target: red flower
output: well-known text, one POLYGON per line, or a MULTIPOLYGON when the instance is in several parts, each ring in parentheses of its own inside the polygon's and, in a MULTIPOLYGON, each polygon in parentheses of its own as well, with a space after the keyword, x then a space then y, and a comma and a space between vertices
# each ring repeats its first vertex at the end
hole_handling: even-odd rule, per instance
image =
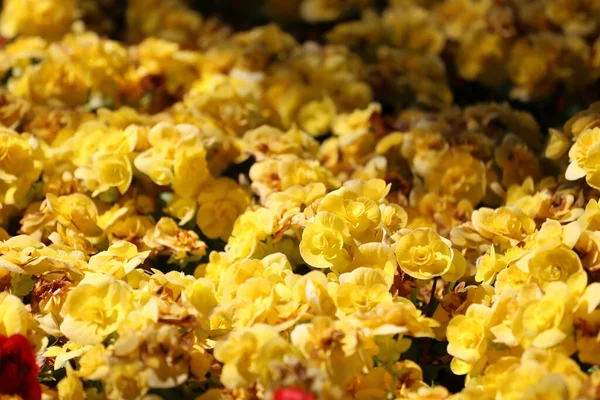
POLYGON ((8 337, 0 335, 0 394, 14 395, 18 395, 24 400, 37 400, 41 399, 41 387, 37 379, 39 369, 36 363, 34 349, 30 342, 23 336, 18 334, 8 337))
POLYGON ((299 388, 280 388, 275 390, 274 395, 274 400, 315 400, 314 396, 310 393, 303 390, 299 388))

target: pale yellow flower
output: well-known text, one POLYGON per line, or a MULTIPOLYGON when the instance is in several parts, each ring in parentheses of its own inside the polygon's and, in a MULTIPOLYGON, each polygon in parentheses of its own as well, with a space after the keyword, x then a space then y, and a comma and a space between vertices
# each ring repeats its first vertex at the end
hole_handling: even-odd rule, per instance
POLYGON ((64 335, 75 343, 93 345, 101 342, 110 334, 117 330, 128 314, 133 308, 133 298, 132 289, 125 283, 109 276, 91 274, 86 276, 68 295, 61 311, 64 316, 60 329, 64 335))

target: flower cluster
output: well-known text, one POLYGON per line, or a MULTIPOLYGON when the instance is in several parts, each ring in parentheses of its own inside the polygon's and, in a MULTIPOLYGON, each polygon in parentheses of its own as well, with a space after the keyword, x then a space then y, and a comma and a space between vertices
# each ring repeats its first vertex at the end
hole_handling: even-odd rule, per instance
POLYGON ((4 0, 0 22, 0 178, 0 399, 134 399, 396 400, 597 399, 600 392, 600 102, 571 112, 563 126, 546 126, 533 109, 525 112, 518 103, 496 102, 453 105, 453 99, 464 95, 452 74, 495 87, 510 82, 510 96, 534 101, 558 88, 577 91, 600 78, 596 57, 600 10, 592 2, 564 0, 515 2, 462 0, 390 0, 385 8, 370 0, 328 0, 266 1, 264 7, 274 20, 299 18, 312 23, 334 23, 322 42, 305 41, 275 23, 237 32, 219 19, 202 15, 183 0, 130 0, 123 7, 115 0, 4 0))
POLYGON ((303 0, 303 10, 311 9, 309 15, 301 14, 307 21, 326 18, 331 9, 330 4, 360 3, 361 19, 337 24, 327 35, 331 43, 344 44, 362 49, 369 53, 376 49, 376 56, 371 59, 376 71, 387 71, 384 54, 393 53, 397 58, 408 61, 395 63, 395 75, 383 74, 386 85, 380 88, 389 94, 399 85, 411 87, 420 102, 430 105, 446 104, 452 100, 452 94, 444 89, 444 59, 449 59, 449 74, 456 74, 459 78, 499 89, 509 84, 511 98, 530 101, 550 95, 557 90, 580 94, 598 78, 600 70, 599 58, 600 6, 593 1, 537 0, 510 2, 486 0, 445 0, 437 1, 415 0, 390 0, 387 8, 377 11, 370 2, 318 0, 303 0))

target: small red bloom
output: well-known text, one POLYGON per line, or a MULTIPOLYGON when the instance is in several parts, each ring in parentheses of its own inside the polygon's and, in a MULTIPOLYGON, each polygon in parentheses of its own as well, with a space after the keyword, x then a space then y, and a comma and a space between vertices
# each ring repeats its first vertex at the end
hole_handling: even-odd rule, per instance
POLYGON ((315 400, 314 396, 310 393, 303 390, 299 388, 280 388, 275 390, 274 395, 274 400, 315 400))
POLYGON ((36 363, 34 349, 28 339, 19 334, 8 337, 0 335, 0 394, 14 395, 18 395, 24 400, 37 400, 41 399, 41 386, 37 379, 39 369, 36 363))

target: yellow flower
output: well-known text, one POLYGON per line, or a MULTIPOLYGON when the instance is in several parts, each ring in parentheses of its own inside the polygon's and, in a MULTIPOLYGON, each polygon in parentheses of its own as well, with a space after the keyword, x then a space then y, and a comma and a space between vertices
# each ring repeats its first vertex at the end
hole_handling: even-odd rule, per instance
POLYGON ((308 312, 314 315, 335 315, 337 308, 332 297, 328 291, 327 288, 329 282, 325 274, 320 271, 312 271, 305 275, 294 275, 295 281, 292 285, 292 298, 300 304, 307 304, 311 308, 308 312))
POLYGON ((272 211, 278 217, 282 219, 293 218, 300 218, 302 210, 308 208, 312 203, 326 195, 327 189, 323 183, 312 183, 305 186, 293 186, 283 191, 275 192, 269 195, 263 204, 272 211))
POLYGON ((86 346, 79 345, 71 342, 67 342, 61 347, 56 345, 48 347, 42 356, 47 358, 51 357, 55 357, 54 364, 54 369, 57 370, 64 367, 68 364, 67 361, 80 357, 84 354, 91 350, 93 346, 86 345, 86 346))
POLYGON ((242 214, 250 204, 250 199, 248 194, 232 180, 228 178, 219 178, 207 182, 203 185, 197 199, 199 204, 199 208, 196 217, 196 222, 204 235, 211 239, 220 238, 225 241, 228 239, 233 229, 234 224, 238 216, 242 214))
POLYGON ((276 307, 276 303, 278 295, 275 291, 275 284, 267 279, 261 278, 250 278, 241 284, 238 288, 232 304, 228 304, 232 312, 232 324, 234 328, 241 328, 247 326, 251 326, 257 323, 267 323, 270 325, 275 325, 280 322, 280 316, 276 307))
POLYGON ((600 128, 585 129, 576 139, 576 141, 569 151, 570 163, 565 173, 565 177, 569 180, 576 180, 585 176, 588 184, 595 188, 600 188, 600 171, 598 167, 600 160, 600 128))
POLYGON ((87 188, 92 191, 92 196, 96 196, 112 188, 117 188, 121 194, 125 194, 131 183, 133 175, 132 168, 129 158, 125 155, 118 155, 106 153, 96 153, 92 156, 90 166, 79 167, 75 172, 75 177, 82 180, 87 188))
POLYGON ((440 276, 445 279, 457 280, 461 277, 465 269, 464 258, 456 251, 452 249, 448 240, 443 238, 430 228, 418 228, 407 233, 400 237, 395 246, 396 257, 401 269, 406 273, 411 276, 418 279, 430 279, 440 276))
POLYGON ((317 268, 330 268, 338 271, 342 271, 346 268, 350 261, 350 257, 345 247, 346 243, 349 239, 349 229, 345 222, 333 213, 324 211, 317 214, 314 221, 305 228, 302 234, 302 239, 300 243, 300 253, 305 262, 311 266, 317 268))
POLYGON ((285 132, 267 125, 263 125, 256 129, 246 132, 243 137, 243 140, 246 144, 248 152, 252 154, 257 161, 261 161, 270 158, 277 158, 283 155, 294 155, 300 158, 314 158, 318 150, 318 142, 309 135, 294 126, 285 132))
POLYGON ((259 208, 255 210, 248 209, 235 221, 232 232, 232 238, 244 238, 251 237, 259 241, 263 240, 273 233, 275 221, 272 212, 266 208, 259 208))
POLYGON ((58 396, 59 400, 83 400, 86 398, 84 390, 83 384, 71 367, 68 363, 66 367, 67 374, 57 385, 58 392, 58 396))
POLYGON ((96 254, 89 259, 88 268, 94 272, 98 272, 118 278, 123 278, 130 272, 143 263, 150 253, 150 251, 146 251, 138 253, 136 246, 126 241, 117 241, 110 246, 107 250, 96 254))
POLYGON ((391 301, 392 297, 389 291, 389 285, 386 279, 386 275, 382 270, 360 267, 351 272, 340 275, 339 280, 339 286, 337 290, 336 302, 339 309, 346 314, 350 314, 356 311, 363 312, 368 311, 379 303, 391 301))
POLYGON ((36 325, 31 315, 19 298, 5 291, 0 293, 0 335, 9 336, 16 334, 27 335, 29 331, 35 327, 36 325))
POLYGON ((469 372, 472 368, 484 355, 488 346, 488 340, 485 327, 490 315, 491 311, 488 307, 480 304, 472 304, 467 310, 466 315, 456 315, 450 322, 447 329, 448 353, 455 357, 451 363, 451 368, 454 373, 458 375, 463 375, 469 372))
POLYGON ((64 335, 75 343, 85 345, 93 345, 101 342, 111 333, 115 331, 126 318, 128 314, 133 308, 133 298, 132 289, 125 283, 109 276, 94 274, 89 274, 69 293, 61 311, 65 317, 59 329, 64 335))
POLYGON ((148 140, 151 148, 138 155, 134 161, 136 168, 148 176, 159 185, 172 185, 175 193, 184 198, 196 197, 204 181, 209 178, 209 173, 206 158, 206 150, 202 142, 199 129, 192 125, 185 124, 173 125, 168 122, 159 122, 148 132, 148 140))
POLYGON ((528 260, 527 265, 522 267, 527 272, 531 274, 535 281, 543 289, 553 282, 560 281, 565 283, 574 296, 579 296, 584 290, 587 284, 587 275, 582 265, 578 254, 565 246, 558 246, 552 248, 535 251, 532 257, 528 260))
POLYGON ((419 309, 408 299, 401 297, 397 297, 391 302, 385 302, 379 303, 369 311, 363 313, 357 312, 350 316, 350 321, 360 328, 368 329, 374 336, 403 334, 418 337, 429 337, 433 338, 435 336, 432 328, 439 327, 439 323, 436 321, 423 315, 419 309))
POLYGON ((361 370, 371 363, 370 359, 377 351, 375 343, 359 335, 359 331, 348 322, 320 316, 312 319, 310 323, 300 324, 295 327, 291 333, 291 342, 304 356, 312 360, 326 373, 333 383, 340 385, 344 385, 351 379, 359 374, 361 370))
POLYGON ((516 290, 520 290, 524 286, 531 283, 533 279, 532 275, 520 269, 517 265, 513 264, 504 269, 498 273, 496 280, 494 284, 496 293, 500 294, 505 290, 510 287, 516 290))
POLYGON ((380 205, 381 217, 381 221, 384 227, 390 232, 395 232, 401 229, 406 227, 408 222, 408 214, 404 208, 397 204, 391 203, 393 204, 384 204, 380 205))
POLYGON ((600 206, 597 200, 593 199, 590 199, 585 208, 584 214, 577 220, 581 226, 581 230, 584 231, 588 230, 591 231, 596 231, 600 230, 600 206))
POLYGON ((468 153, 449 150, 441 154, 434 168, 425 175, 425 185, 428 190, 444 195, 448 195, 456 200, 465 199, 469 200, 473 206, 477 205, 482 199, 485 194, 486 182, 486 174, 483 162, 475 158, 468 153))
POLYGON ((543 365, 530 361, 528 362, 523 362, 507 374, 499 385, 499 394, 504 399, 515 399, 532 400, 542 398, 552 400, 566 400, 570 398, 568 387, 563 376, 559 374, 551 374, 543 365))
POLYGON ((35 138, 25 134, 18 134, 17 132, 4 128, 0 128, 0 204, 16 205, 17 207, 22 208, 27 205, 25 198, 32 185, 39 177, 43 167, 42 160, 42 154, 40 144, 35 138))
POLYGON ((262 324, 258 324, 254 326, 233 331, 228 337, 216 343, 214 351, 215 358, 224 364, 221 376, 221 381, 227 388, 241 388, 248 387, 259 375, 262 372, 259 367, 262 363, 260 350, 268 342, 274 340, 283 340, 278 335, 277 331, 273 327, 262 324))
POLYGON ((492 340, 496 343, 500 343, 512 347, 516 347, 519 343, 515 337, 512 329, 513 321, 518 310, 519 305, 518 303, 517 290, 511 287, 508 287, 500 293, 499 297, 495 301, 492 307, 492 311, 487 325, 492 336, 492 340))
POLYGON ((65 227, 81 233, 87 237, 94 237, 99 236, 103 233, 96 223, 98 218, 98 210, 92 199, 85 195, 79 193, 75 193, 70 195, 58 197, 50 193, 46 195, 49 208, 56 217, 58 222, 65 227))
POLYGON ((475 278, 476 282, 482 282, 490 285, 493 284, 497 274, 501 271, 507 266, 500 258, 496 256, 495 247, 491 246, 489 252, 479 258, 477 262, 477 268, 475 278))
POLYGON ((145 395, 149 389, 147 373, 145 373, 143 362, 136 360, 131 361, 115 362, 111 364, 106 377, 103 381, 105 393, 104 394, 108 400, 135 399, 145 395))
POLYGON ((190 302, 203 316, 208 317, 208 316, 212 310, 218 303, 216 298, 215 287, 214 283, 208 279, 204 278, 200 278, 187 287, 183 293, 185 300, 190 302))
POLYGON ((9 89, 15 94, 37 104, 50 104, 56 107, 82 106, 88 101, 92 84, 92 80, 81 65, 69 62, 61 58, 46 58, 39 64, 28 67, 23 75, 9 81, 9 89))
POLYGON ((9 0, 4 2, 2 13, 0 20, 0 31, 3 36, 11 38, 19 35, 36 36, 41 36, 51 40, 58 39, 69 30, 71 23, 76 19, 77 3, 75 0, 67 0, 58 2, 51 0, 43 0, 39 1, 29 0, 9 0))
POLYGON ((166 217, 162 217, 156 224, 154 229, 147 231, 143 239, 145 245, 158 252, 163 252, 170 255, 176 260, 184 260, 188 257, 198 259, 206 253, 207 246, 199 237, 197 233, 191 230, 182 229, 172 218, 166 217))
POLYGON ((173 217, 179 220, 179 225, 181 226, 185 225, 194 218, 196 214, 197 204, 196 200, 192 198, 182 198, 174 194, 173 199, 172 199, 164 210, 168 214, 173 217))
POLYGON ((333 21, 337 19, 342 13, 348 9, 344 2, 336 1, 329 2, 321 0, 305 0, 300 3, 300 15, 303 20, 311 23, 333 21))
POLYGON ((533 284, 523 287, 519 293, 521 305, 513 323, 513 331, 516 338, 525 349, 532 346, 541 349, 547 349, 558 345, 567 340, 573 333, 572 312, 576 304, 575 299, 570 292, 566 284, 562 282, 552 282, 545 289, 543 293, 533 284))
POLYGON ((294 156, 284 155, 277 159, 269 159, 254 163, 250 169, 249 175, 252 182, 252 187, 262 199, 276 190, 285 190, 293 186, 305 186, 311 183, 323 183, 328 189, 339 188, 340 182, 333 175, 331 171, 323 166, 316 160, 302 160, 294 156))
POLYGON ((336 115, 336 107, 334 102, 328 97, 321 100, 314 100, 306 103, 298 110, 297 120, 300 127, 312 136, 317 137, 322 135, 328 132, 333 121, 336 115))
POLYGON ((556 129, 550 128, 549 131, 550 136, 548 140, 547 146, 545 150, 545 156, 550 159, 555 160, 559 159, 568 151, 570 146, 570 142, 569 137, 562 132, 556 129))
POLYGON ((382 243, 373 242, 363 244, 357 247, 350 268, 355 269, 361 267, 367 267, 383 271, 386 282, 391 285, 396 274, 397 270, 397 264, 395 255, 391 247, 382 243))
POLYGON ((198 195, 203 182, 209 177, 209 173, 206 158, 206 152, 198 137, 185 137, 177 145, 177 151, 173 165, 173 179, 172 183, 173 189, 177 194, 184 198, 194 197, 198 195))
POLYGON ((377 203, 366 196, 362 196, 348 188, 343 187, 326 195, 319 203, 318 212, 329 212, 334 214, 344 221, 348 227, 351 234, 358 235, 365 233, 374 229, 380 222, 381 214, 377 203))
POLYGON ((562 399, 577 399, 586 377, 576 362, 560 351, 542 351, 532 348, 524 352, 519 363, 508 367, 506 373, 502 374, 497 384, 498 390, 497 396, 508 399, 562 399))
POLYGON ((502 207, 495 209, 481 207, 473 212, 472 217, 472 222, 475 229, 481 236, 505 247, 513 246, 528 235, 534 232, 536 226, 534 220, 523 213, 519 210, 507 207, 502 207))
POLYGON ((585 363, 597 365, 600 364, 600 343, 598 340, 598 332, 600 332, 600 311, 598 307, 600 300, 599 292, 600 284, 596 282, 589 285, 579 299, 578 305, 574 315, 574 322, 577 352, 578 351, 578 359, 585 363))

